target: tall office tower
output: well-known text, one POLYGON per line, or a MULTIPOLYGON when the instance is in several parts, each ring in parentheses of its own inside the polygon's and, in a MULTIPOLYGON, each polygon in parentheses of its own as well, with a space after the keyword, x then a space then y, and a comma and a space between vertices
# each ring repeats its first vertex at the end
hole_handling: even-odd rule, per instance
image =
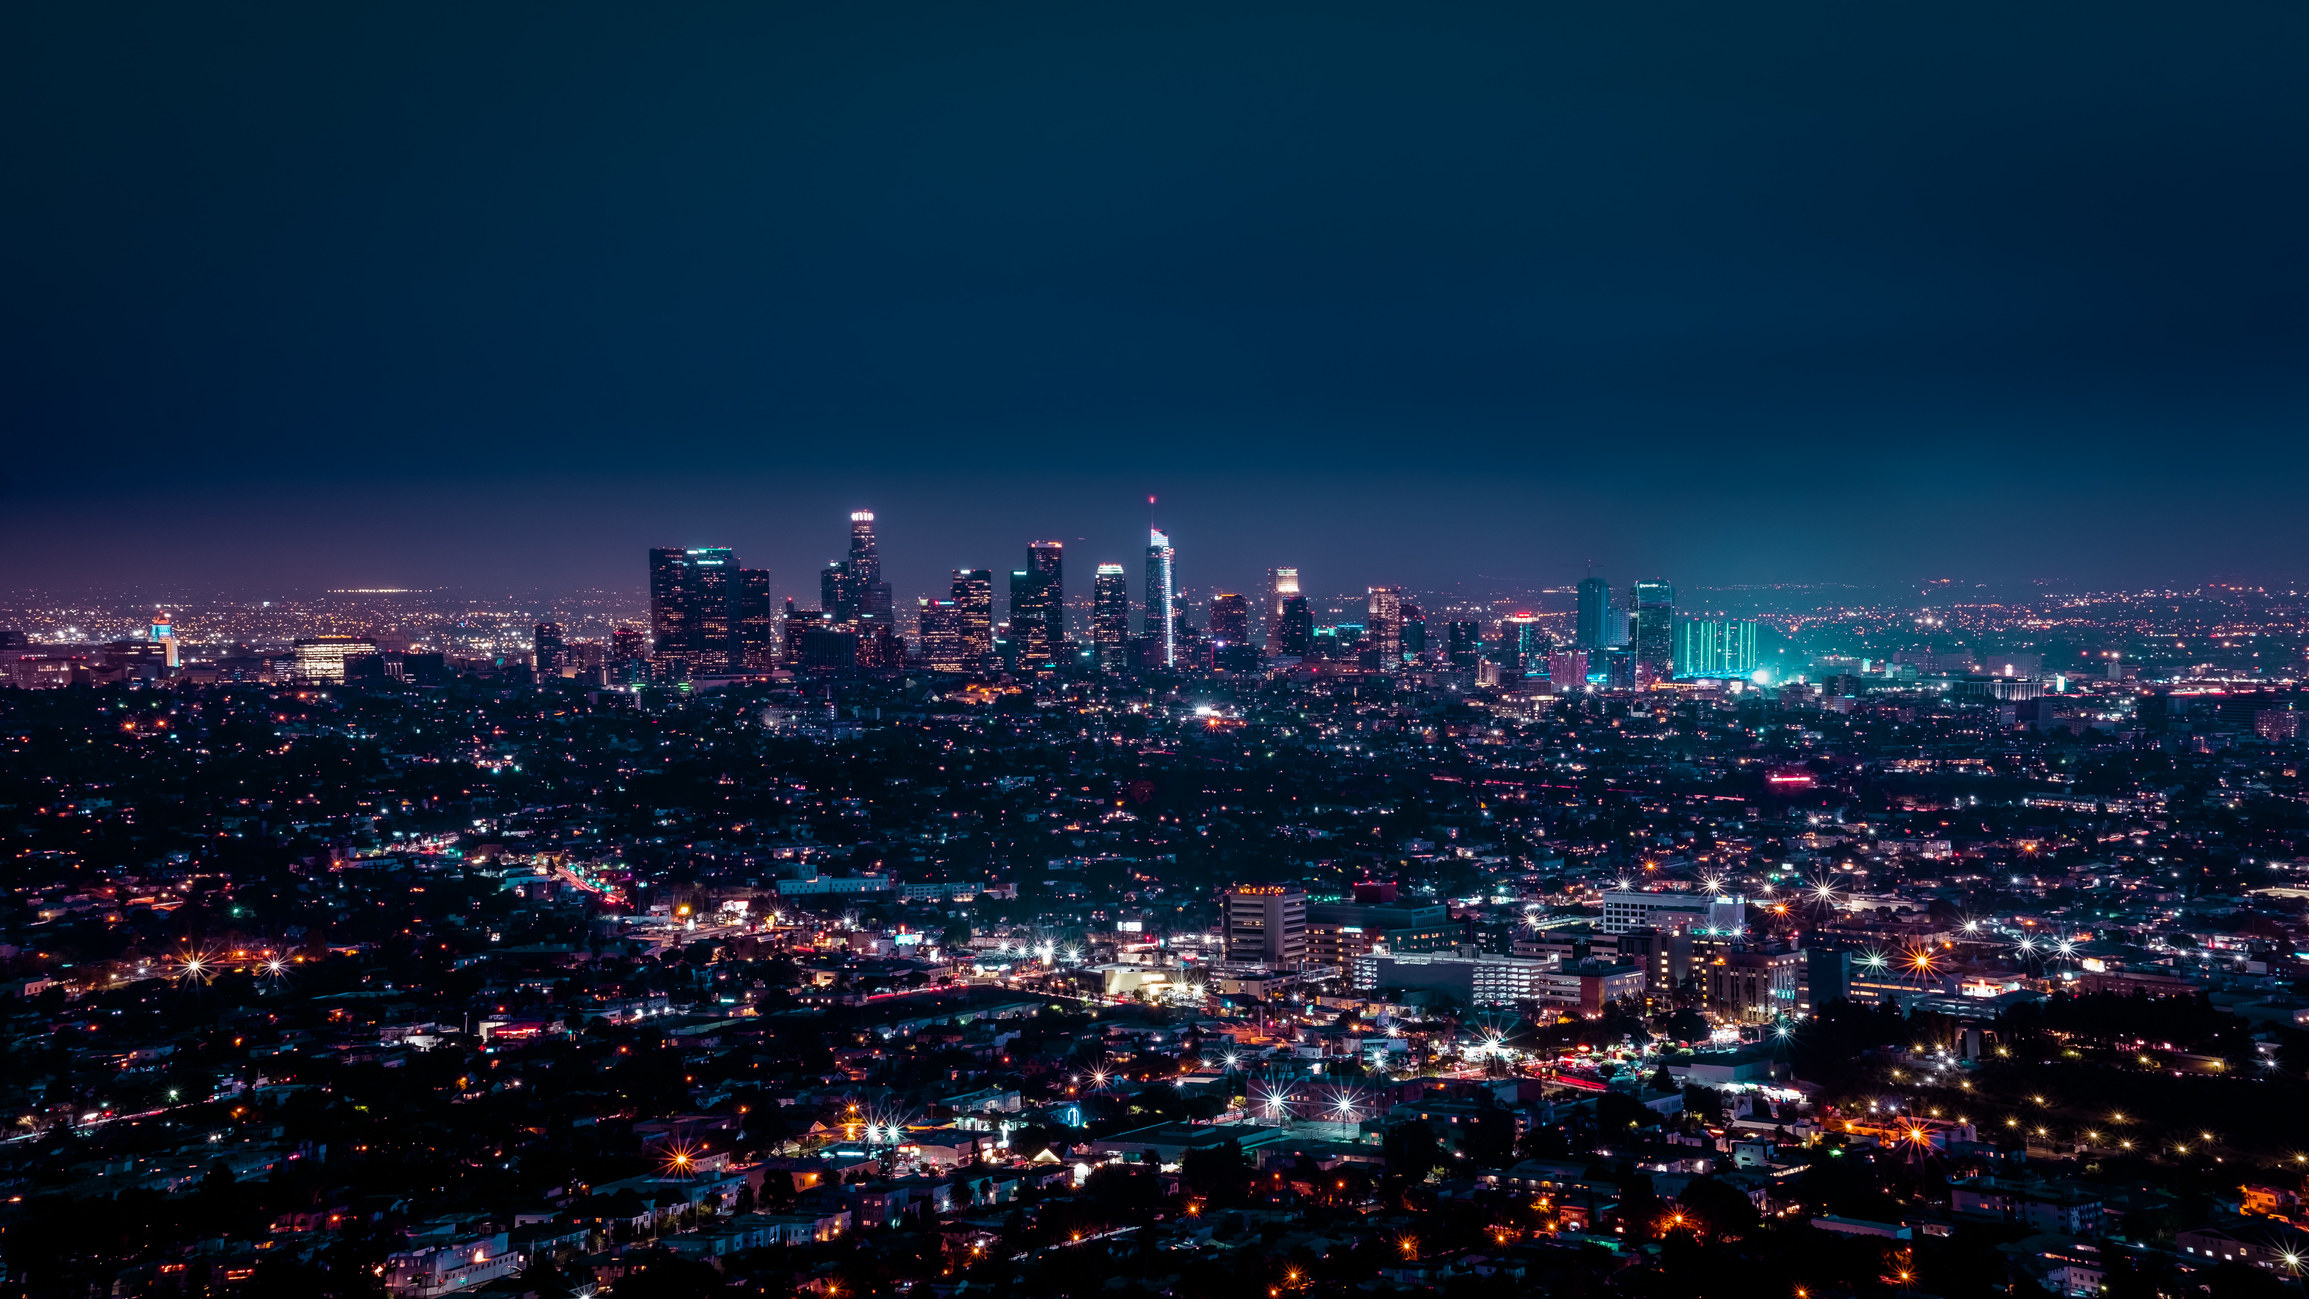
POLYGON ((1154 661, 1161 667, 1175 666, 1177 659, 1177 602, 1175 582, 1175 552, 1166 534, 1158 529, 1150 529, 1150 541, 1146 551, 1143 634, 1152 644, 1154 661))
POLYGON ((677 663, 687 652, 689 623, 685 591, 687 563, 685 550, 677 548, 650 548, 649 555, 650 629, 653 655, 677 663))
POLYGON ((1249 606, 1246 598, 1238 593, 1222 592, 1213 596, 1210 606, 1208 633, 1211 641, 1231 646, 1239 646, 1249 643, 1249 606))
POLYGON ((607 658, 614 664, 646 659, 648 654, 648 638, 641 629, 622 624, 613 629, 607 658))
POLYGON ((833 627, 830 614, 823 610, 799 610, 790 598, 786 603, 781 628, 781 661, 789 667, 801 667, 804 661, 804 642, 813 633, 827 631, 833 627))
POLYGON ((848 558, 853 570, 865 582, 876 582, 880 580, 878 545, 874 524, 875 516, 869 509, 850 513, 851 535, 848 558))
POLYGON ((1266 649, 1269 655, 1289 653, 1282 646, 1285 605, 1287 601, 1300 594, 1299 571, 1293 568, 1270 568, 1264 606, 1266 649))
POLYGON ((1402 651, 1401 637, 1403 592, 1398 586, 1368 587, 1365 634, 1371 648, 1379 654, 1383 665, 1400 662, 1402 651))
POLYGON ((1399 634, 1403 659, 1408 662, 1420 660, 1428 648, 1426 619, 1423 609, 1415 603, 1406 601, 1402 606, 1402 620, 1399 634))
POLYGON ((738 666, 749 671, 767 671, 777 665, 779 635, 770 573, 766 570, 740 568, 738 573, 737 614, 739 657, 738 666))
POLYGON ((1472 621, 1450 621, 1447 626, 1446 656, 1453 670, 1471 672, 1476 669, 1481 652, 1481 642, 1478 624, 1472 621))
POLYGON ((621 624, 613 630, 607 653, 608 683, 614 686, 639 685, 649 677, 649 637, 641 628, 621 624))
POLYGON ((1531 671, 1537 671, 1550 647, 1537 617, 1527 611, 1517 611, 1502 621, 1501 661, 1531 671))
POLYGON ((1127 669, 1129 653, 1129 608, 1124 567, 1120 564, 1104 563, 1097 566, 1094 582, 1091 629, 1097 667, 1101 672, 1114 673, 1127 669))
POLYGON ((861 602, 858 596, 856 583, 847 560, 839 560, 831 563, 821 570, 821 610, 830 622, 839 625, 850 625, 856 623, 861 602))
POLYGON ((1607 637, 1607 621, 1612 602, 1609 584, 1604 578, 1590 576, 1578 583, 1574 643, 1574 648, 1595 652, 1610 646, 1607 637))
POLYGON ((1630 593, 1630 608, 1633 614, 1630 636, 1639 670, 1649 673, 1653 680, 1665 680, 1672 674, 1674 659, 1674 587, 1663 579, 1636 582, 1630 593))
POLYGON ((539 622, 534 627, 533 669, 539 677, 558 675, 564 650, 563 628, 559 622, 539 622))
POLYGON ((1283 885, 1239 885, 1225 891, 1225 959, 1230 965, 1254 966, 1271 971, 1295 970, 1304 963, 1307 949, 1306 896, 1301 889, 1283 885))
POLYGON ((690 548, 684 553, 687 564, 684 581, 689 620, 689 654, 692 671, 729 672, 738 658, 738 562, 733 550, 723 547, 690 548))
POLYGON ((1029 569, 1011 570, 1008 581, 1008 616, 998 631, 1009 647, 1006 657, 1006 669, 1013 672, 1030 673, 1048 666, 1049 647, 1046 638, 1047 624, 1034 578, 1029 569))
POLYGON ((1016 643, 1018 671, 1039 672, 1054 669, 1064 649, 1064 627, 1062 549, 1059 542, 1034 542, 1029 545, 1028 567, 1011 572, 1009 620, 1011 639, 1016 643))
POLYGON ((952 599, 934 601, 924 598, 919 601, 919 625, 923 661, 933 672, 962 673, 970 670, 964 646, 959 605, 952 599))
POLYGON ((1303 658, 1314 654, 1314 630, 1310 605, 1304 596, 1292 595, 1285 600, 1281 618, 1280 655, 1303 658))
POLYGON ((650 593, 654 656, 676 672, 722 672, 730 669, 736 649, 737 621, 737 560, 728 547, 684 548, 653 548, 650 552, 650 593))
POLYGON ((990 570, 953 570, 950 594, 957 610, 963 655, 969 672, 983 673, 991 670, 994 657, 992 603, 992 575, 990 570))
POLYGON ((1047 593, 1046 611, 1048 640, 1054 660, 1062 654, 1067 637, 1063 574, 1063 544, 1057 541, 1031 542, 1028 549, 1028 568, 1045 586, 1047 593))
POLYGON ((1758 623, 1751 620, 1707 620, 1691 619, 1677 624, 1677 646, 1674 658, 1674 672, 1680 678, 1743 678, 1753 673, 1758 665, 1756 650, 1758 623))
POLYGON ((851 513, 851 540, 847 566, 857 608, 854 617, 861 621, 871 620, 877 628, 894 628, 894 612, 889 584, 883 581, 880 566, 874 514, 869 509, 851 513))

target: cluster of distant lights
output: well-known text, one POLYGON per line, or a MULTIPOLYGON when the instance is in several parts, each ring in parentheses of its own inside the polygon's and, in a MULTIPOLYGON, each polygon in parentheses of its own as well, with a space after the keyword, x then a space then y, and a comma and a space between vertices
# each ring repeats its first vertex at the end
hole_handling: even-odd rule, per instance
POLYGON ((1006 943, 997 951, 997 955, 1040 960, 1044 964, 1060 963, 1074 964, 1079 962, 1082 957, 1080 948, 1074 945, 1061 948, 1049 940, 1038 943, 1006 943))
MULTIPOLYGON (((1330 1121, 1345 1124, 1358 1122, 1370 1109, 1369 1096, 1360 1088, 1349 1085, 1339 1085, 1329 1089, 1327 1094, 1317 1100, 1313 1110, 1330 1121)), ((1251 1098, 1253 1111, 1272 1121, 1280 1122, 1290 1117, 1299 1098, 1296 1083, 1285 1080, 1263 1082, 1255 1087, 1251 1098)))
MULTIPOLYGON (((187 952, 175 960, 170 967, 170 976, 174 981, 189 985, 204 985, 211 982, 228 968, 228 964, 222 956, 201 952, 187 952)), ((286 978, 291 962, 279 956, 268 956, 257 963, 256 970, 262 977, 273 979, 286 978)))

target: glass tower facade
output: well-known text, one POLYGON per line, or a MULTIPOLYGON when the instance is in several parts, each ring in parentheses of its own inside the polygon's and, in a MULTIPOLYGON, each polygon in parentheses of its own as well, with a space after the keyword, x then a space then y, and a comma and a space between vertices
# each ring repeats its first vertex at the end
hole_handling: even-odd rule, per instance
POLYGON ((740 569, 738 575, 738 626, 739 666, 750 671, 764 671, 776 666, 779 638, 770 572, 766 570, 740 569))
POLYGON ((1518 611, 1504 619, 1501 626, 1502 638, 1500 661, 1530 673, 1536 673, 1543 664, 1550 646, 1548 638, 1536 616, 1526 611, 1518 611))
POLYGON ((1391 666, 1401 661, 1402 653, 1403 592, 1400 587, 1381 586, 1367 588, 1367 615, 1365 632, 1372 650, 1378 654, 1382 665, 1391 666))
POLYGON ((653 655, 671 674, 728 672, 740 661, 739 627, 739 570, 736 555, 727 547, 653 548, 650 553, 650 590, 653 655))
POLYGON ((1094 578, 1091 630, 1097 668, 1102 672, 1114 673, 1123 671, 1128 667, 1129 645, 1129 607, 1125 570, 1121 564, 1106 563, 1098 565, 1094 578))
POLYGON ((685 581, 691 623, 689 652, 691 671, 728 672, 735 665, 738 629, 739 564, 733 550, 725 547, 691 548, 685 552, 688 569, 685 581))
POLYGON ((1675 593, 1673 585, 1662 579, 1636 582, 1630 593, 1629 605, 1633 616, 1630 639, 1638 669, 1656 680, 1666 679, 1672 675, 1675 659, 1674 609, 1675 593))
POLYGON ((1177 608, 1174 567, 1175 552, 1166 534, 1158 529, 1150 529, 1150 540, 1146 552, 1143 633, 1153 645, 1153 657, 1163 667, 1175 666, 1177 657, 1177 608))
POLYGON ((1299 574, 1295 567, 1269 569, 1264 606, 1266 649, 1270 655, 1288 653, 1282 646, 1285 607, 1288 600, 1301 594, 1299 574))
POLYGON ((953 570, 950 597, 955 606, 962 654, 968 672, 984 672, 991 670, 994 656, 993 633, 992 574, 989 569, 953 570))
POLYGON ((1472 672, 1476 669, 1481 651, 1479 625, 1473 621, 1460 620, 1447 623, 1445 654, 1452 668, 1457 671, 1472 672))
POLYGON ((1010 598, 1010 634, 1017 647, 1018 664, 1022 671, 1048 671, 1055 666, 1063 650, 1065 635, 1063 595, 1063 547, 1057 541, 1036 541, 1029 545, 1027 568, 1012 572, 1010 598))
POLYGON ((1596 651, 1609 647, 1608 622, 1612 602, 1610 586, 1604 578, 1590 576, 1578 583, 1574 639, 1576 649, 1596 651))
POLYGON ((1241 646, 1249 641, 1249 603, 1245 596, 1230 592, 1222 592, 1213 596, 1210 606, 1208 633, 1211 640, 1231 646, 1241 646))
POLYGON ((673 660, 686 653, 688 620, 684 586, 686 555, 684 549, 678 548, 652 548, 649 553, 650 630, 654 655, 673 660))
POLYGON ((1281 629, 1279 653, 1284 656, 1304 658, 1314 654, 1314 625, 1310 605, 1304 596, 1294 595, 1285 599, 1281 616, 1281 629))

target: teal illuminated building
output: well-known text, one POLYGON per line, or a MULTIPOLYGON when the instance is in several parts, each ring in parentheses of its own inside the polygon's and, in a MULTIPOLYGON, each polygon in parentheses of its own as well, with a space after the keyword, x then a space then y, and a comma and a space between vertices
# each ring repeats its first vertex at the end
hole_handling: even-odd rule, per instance
POLYGON ((1757 643, 1759 623, 1752 620, 1712 620, 1688 619, 1678 623, 1674 660, 1676 678, 1746 678, 1758 668, 1757 643))

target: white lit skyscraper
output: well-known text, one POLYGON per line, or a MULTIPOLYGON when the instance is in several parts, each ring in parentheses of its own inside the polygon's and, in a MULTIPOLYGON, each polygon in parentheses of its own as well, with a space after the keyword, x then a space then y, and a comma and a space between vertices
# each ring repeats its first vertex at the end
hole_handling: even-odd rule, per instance
POLYGON ((1378 586, 1367 588, 1367 615, 1365 633, 1373 650, 1379 652, 1381 664, 1391 666, 1401 661, 1401 645, 1403 592, 1401 587, 1378 586))
POLYGON ((1288 600, 1301 594, 1298 570, 1294 567, 1284 568, 1270 568, 1264 602, 1266 651, 1271 655, 1283 654, 1284 614, 1288 600))
POLYGON ((1146 553, 1143 634, 1154 644, 1156 655, 1163 667, 1175 666, 1177 646, 1177 600, 1174 568, 1175 552, 1166 534, 1158 529, 1150 529, 1150 540, 1146 553))

